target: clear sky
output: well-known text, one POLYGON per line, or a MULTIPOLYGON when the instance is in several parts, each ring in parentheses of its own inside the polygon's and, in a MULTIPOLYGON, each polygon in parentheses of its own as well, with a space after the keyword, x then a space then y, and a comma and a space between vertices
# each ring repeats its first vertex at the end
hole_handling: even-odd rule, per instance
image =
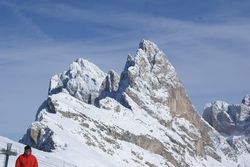
POLYGON ((133 0, 84 0, 66 1, 62 0, 22 1, 0 0, 0 106, 0 135, 6 136, 15 139, 22 136, 32 121, 34 121, 36 112, 40 104, 46 99, 50 76, 68 69, 70 63, 78 57, 86 58, 96 64, 106 72, 111 69, 121 72, 124 66, 128 53, 134 54, 141 39, 148 39, 156 43, 165 53, 176 69, 187 90, 188 94, 196 108, 201 114, 205 103, 221 99, 231 103, 240 103, 244 95, 250 93, 250 0, 133 0))

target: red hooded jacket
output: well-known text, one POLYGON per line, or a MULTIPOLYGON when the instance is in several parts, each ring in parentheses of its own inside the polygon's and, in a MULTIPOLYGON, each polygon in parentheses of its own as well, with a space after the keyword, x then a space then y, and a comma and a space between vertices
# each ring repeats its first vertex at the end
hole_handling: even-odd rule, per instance
POLYGON ((28 155, 23 154, 21 155, 20 155, 16 161, 16 163, 15 167, 38 167, 38 163, 36 157, 33 155, 32 154, 28 155))

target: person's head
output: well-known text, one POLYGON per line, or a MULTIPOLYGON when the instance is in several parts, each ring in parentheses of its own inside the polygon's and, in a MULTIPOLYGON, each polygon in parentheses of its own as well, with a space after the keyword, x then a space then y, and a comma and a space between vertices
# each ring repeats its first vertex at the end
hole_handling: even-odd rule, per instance
POLYGON ((24 154, 26 155, 30 155, 32 151, 30 146, 28 145, 27 144, 24 148, 24 154))

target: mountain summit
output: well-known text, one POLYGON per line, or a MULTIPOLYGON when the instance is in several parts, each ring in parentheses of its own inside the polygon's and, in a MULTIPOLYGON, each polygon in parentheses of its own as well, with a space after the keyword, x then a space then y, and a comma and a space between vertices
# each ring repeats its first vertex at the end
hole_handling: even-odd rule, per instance
POLYGON ((80 166, 105 166, 109 167, 114 166, 147 166, 151 167, 160 166, 236 166, 243 163, 244 153, 238 154, 219 133, 201 118, 194 108, 174 68, 168 60, 163 52, 153 42, 146 40, 142 40, 134 56, 129 55, 125 64, 123 72, 119 76, 115 71, 111 70, 105 73, 92 63, 82 59, 78 59, 71 64, 68 70, 52 77, 49 87, 48 97, 42 104, 38 110, 36 117, 36 121, 32 123, 27 132, 21 140, 21 142, 45 151, 60 154, 69 159, 80 166))

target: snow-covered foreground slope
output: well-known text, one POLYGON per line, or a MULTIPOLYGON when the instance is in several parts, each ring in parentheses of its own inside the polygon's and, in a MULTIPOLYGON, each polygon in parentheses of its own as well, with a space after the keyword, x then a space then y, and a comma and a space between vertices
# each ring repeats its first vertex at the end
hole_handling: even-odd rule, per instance
MULTIPOLYGON (((33 154, 37 157, 38 161, 39 167, 76 167, 76 165, 68 162, 67 160, 68 160, 67 156, 55 153, 50 153, 41 151, 33 148, 32 150, 33 154)), ((5 150, 8 142, 12 144, 12 146, 11 150, 17 153, 19 155, 15 156, 10 156, 8 165, 9 167, 13 167, 15 166, 15 162, 18 156, 22 154, 24 149, 24 147, 25 145, 16 142, 7 138, 0 136, 0 150, 4 149, 5 150)), ((4 166, 5 160, 5 155, 1 154, 0 155, 0 166, 4 166)))
POLYGON ((42 104, 37 113, 36 118, 21 141, 23 143, 29 144, 41 150, 47 151, 49 155, 54 155, 78 166, 94 166, 103 167, 122 166, 126 167, 145 166, 153 167, 158 166, 236 166, 244 166, 247 154, 243 153, 239 154, 229 145, 227 141, 199 116, 185 92, 185 90, 176 73, 174 68, 166 58, 165 54, 153 43, 144 39, 140 44, 135 56, 129 55, 124 70, 120 76, 112 70, 107 73, 102 72, 98 67, 84 59, 78 59, 70 65, 69 70, 57 75, 53 76, 50 83, 48 97, 42 104))

